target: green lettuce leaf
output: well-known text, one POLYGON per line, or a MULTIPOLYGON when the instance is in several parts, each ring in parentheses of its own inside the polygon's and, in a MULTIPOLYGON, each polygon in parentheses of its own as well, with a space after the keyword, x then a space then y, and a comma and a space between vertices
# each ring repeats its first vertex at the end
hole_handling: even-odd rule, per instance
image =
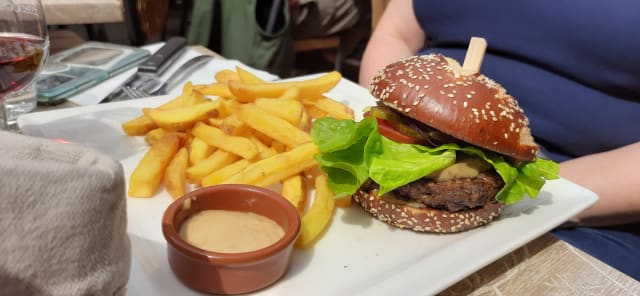
POLYGON ((316 157, 321 169, 327 173, 330 188, 338 197, 353 194, 369 177, 380 185, 379 193, 383 194, 444 168, 454 163, 458 152, 479 157, 492 165, 506 185, 496 194, 496 200, 508 204, 520 201, 526 194, 533 198, 538 194, 545 181, 558 178, 559 167, 554 161, 537 158, 533 161, 516 166, 512 165, 501 155, 472 146, 462 147, 455 144, 447 144, 432 148, 420 145, 397 143, 380 135, 375 118, 370 117, 358 122, 326 118, 316 120, 311 131, 312 138, 321 151, 316 157))
POLYGON ((380 185, 379 194, 384 194, 396 188, 419 179, 434 172, 445 168, 453 164, 456 158, 455 150, 451 149, 433 149, 429 151, 422 151, 423 146, 397 143, 382 136, 377 132, 371 135, 368 144, 377 143, 380 150, 373 151, 365 149, 365 153, 371 160, 368 162, 369 166, 369 177, 380 185))
POLYGON ((314 142, 322 153, 315 156, 322 170, 326 172, 328 176, 330 189, 334 192, 337 197, 353 194, 369 177, 369 170, 368 166, 365 162, 365 156, 363 152, 366 144, 371 135, 377 128, 375 119, 366 119, 358 123, 348 120, 339 120, 332 118, 323 118, 325 119, 315 121, 311 133, 314 142))

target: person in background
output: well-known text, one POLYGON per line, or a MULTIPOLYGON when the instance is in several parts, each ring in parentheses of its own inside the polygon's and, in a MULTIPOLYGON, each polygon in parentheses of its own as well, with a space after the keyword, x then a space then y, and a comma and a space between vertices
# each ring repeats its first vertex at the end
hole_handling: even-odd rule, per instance
MULTIPOLYGON (((368 0, 288 0, 291 13, 291 32, 293 40, 300 40, 314 38, 324 38, 332 36, 340 36, 340 48, 344 57, 350 56, 364 43, 370 34, 370 4, 368 0)), ((335 60, 335 50, 323 51, 326 60, 335 60)))
POLYGON ((533 135, 541 147, 541 156, 560 162, 560 175, 597 193, 599 200, 594 206, 572 219, 572 226, 553 230, 553 234, 640 281, 640 213, 640 135, 640 37, 640 28, 637 24, 637 13, 640 9, 640 1, 620 0, 613 3, 594 0, 574 1, 478 1, 468 0, 446 1, 393 0, 388 5, 368 43, 362 59, 359 80, 360 84, 367 86, 377 71, 385 65, 411 55, 438 52, 462 62, 471 36, 485 37, 489 45, 480 71, 501 84, 516 98, 528 117, 533 135))
POLYGON ((328 0, 289 0, 289 4, 291 8, 292 29, 293 39, 315 38, 324 37, 340 33, 353 27, 359 21, 359 8, 356 0, 328 0))

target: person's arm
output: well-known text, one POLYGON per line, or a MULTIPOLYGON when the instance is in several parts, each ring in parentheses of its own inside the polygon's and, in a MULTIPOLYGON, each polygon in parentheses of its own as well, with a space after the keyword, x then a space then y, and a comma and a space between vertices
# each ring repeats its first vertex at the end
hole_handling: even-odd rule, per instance
POLYGON ((640 221, 640 175, 637 170, 640 169, 640 141, 614 150, 573 159, 560 164, 560 176, 583 186, 593 191, 599 196, 599 200, 595 205, 576 217, 574 221, 581 225, 601 226, 635 222, 640 221))
POLYGON ((387 6, 367 45, 362 58, 359 76, 359 83, 367 88, 371 80, 378 70, 383 67, 404 57, 409 56, 414 54, 423 47, 425 40, 425 34, 418 23, 414 13, 412 0, 392 0, 387 6))

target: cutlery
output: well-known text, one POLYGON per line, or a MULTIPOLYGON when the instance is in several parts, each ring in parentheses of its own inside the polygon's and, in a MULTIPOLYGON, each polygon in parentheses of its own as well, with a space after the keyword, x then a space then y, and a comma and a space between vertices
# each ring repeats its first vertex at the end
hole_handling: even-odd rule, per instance
POLYGON ((140 98, 166 94, 184 80, 196 70, 203 66, 213 59, 213 56, 205 55, 200 55, 192 58, 186 62, 173 72, 169 78, 165 81, 157 78, 149 80, 146 85, 136 88, 126 86, 124 90, 131 98, 140 98))
POLYGON ((182 37, 172 37, 155 53, 152 55, 139 66, 137 72, 130 77, 120 86, 113 91, 98 103, 126 100, 131 98, 125 90, 126 87, 137 89, 145 85, 150 81, 162 75, 173 62, 184 52, 186 45, 186 39, 182 37))

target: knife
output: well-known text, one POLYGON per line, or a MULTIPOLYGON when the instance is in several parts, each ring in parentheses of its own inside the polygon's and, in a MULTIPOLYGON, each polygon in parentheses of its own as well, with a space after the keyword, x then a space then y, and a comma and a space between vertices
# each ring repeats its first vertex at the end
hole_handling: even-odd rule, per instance
POLYGON ((215 57, 208 55, 201 55, 192 58, 186 62, 173 72, 169 78, 166 81, 158 80, 154 83, 150 83, 148 87, 144 87, 143 90, 147 92, 151 95, 161 95, 166 94, 184 80, 196 70, 206 64, 215 57))
POLYGON ((162 75, 169 67, 184 51, 186 47, 186 39, 182 37, 172 37, 166 41, 164 45, 139 66, 137 72, 130 77, 121 85, 104 98, 98 103, 104 103, 108 102, 126 100, 130 98, 124 90, 125 87, 129 87, 136 88, 142 86, 151 79, 154 79, 162 75))

